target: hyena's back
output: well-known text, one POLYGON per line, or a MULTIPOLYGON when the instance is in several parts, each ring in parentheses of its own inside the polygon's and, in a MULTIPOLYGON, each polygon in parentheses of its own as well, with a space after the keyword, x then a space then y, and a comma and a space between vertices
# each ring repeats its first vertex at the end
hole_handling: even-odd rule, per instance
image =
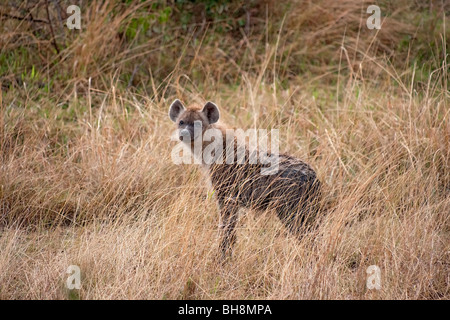
POLYGON ((220 204, 224 205, 231 200, 241 207, 264 210, 269 209, 275 210, 280 220, 284 222, 290 231, 296 232, 306 219, 313 218, 317 209, 320 196, 320 184, 313 169, 309 165, 298 159, 290 156, 281 154, 279 158, 279 167, 276 173, 268 175, 261 175, 262 164, 215 164, 210 167, 211 179, 220 204))

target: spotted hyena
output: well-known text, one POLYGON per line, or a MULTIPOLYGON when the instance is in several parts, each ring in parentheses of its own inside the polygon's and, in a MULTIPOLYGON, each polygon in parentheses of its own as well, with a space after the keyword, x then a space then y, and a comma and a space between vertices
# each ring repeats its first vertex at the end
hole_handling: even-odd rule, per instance
POLYGON ((221 251, 224 256, 230 253, 236 238, 236 233, 235 229, 240 208, 274 211, 290 232, 299 235, 309 226, 316 213, 320 196, 320 183, 313 169, 306 163, 294 157, 283 154, 276 154, 266 151, 268 156, 276 156, 277 162, 275 171, 269 174, 263 174, 263 170, 268 168, 268 163, 250 161, 252 154, 247 144, 240 142, 234 137, 230 138, 226 127, 218 122, 220 115, 218 107, 213 102, 207 102, 204 106, 193 105, 186 108, 178 98, 171 105, 169 111, 169 117, 176 124, 178 136, 200 160, 203 166, 207 171, 218 202, 221 214, 220 230, 221 234, 221 251), (214 160, 206 163, 202 153, 210 147, 212 143, 220 146, 225 152, 215 154, 214 160), (220 139, 203 139, 211 130, 218 131, 220 139), (237 157, 242 149, 245 155, 244 160, 237 157), (232 154, 231 162, 226 156, 232 154))

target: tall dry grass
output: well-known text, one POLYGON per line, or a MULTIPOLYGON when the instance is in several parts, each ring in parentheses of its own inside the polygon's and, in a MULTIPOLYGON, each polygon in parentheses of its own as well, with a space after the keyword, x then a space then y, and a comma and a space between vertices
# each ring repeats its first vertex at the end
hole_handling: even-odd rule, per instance
MULTIPOLYGON (((325 0, 320 6, 305 1, 284 17, 270 3, 258 9, 263 14, 240 35, 224 36, 221 42, 209 38, 208 23, 197 36, 177 34, 175 47, 156 37, 141 45, 116 39, 119 27, 140 10, 137 4, 116 15, 111 14, 116 9, 94 2, 86 14, 87 28, 51 59, 46 59, 40 70, 43 81, 53 80, 53 88, 46 93, 33 79, 17 80, 17 69, 8 63, 1 80, 9 83, 0 96, 0 299, 132 299, 450 299, 450 172, 450 137, 447 50, 448 30, 443 23, 430 66, 435 67, 424 80, 418 81, 420 67, 407 58, 399 64, 388 56, 404 54, 388 43, 398 35, 387 28, 370 34, 361 26, 360 1, 345 1, 338 9, 325 0), (168 105, 176 97, 189 101, 213 100, 220 106, 225 123, 241 128, 278 128, 281 136, 280 149, 305 160, 315 168, 324 186, 326 209, 318 229, 300 240, 294 239, 271 213, 243 212, 238 225, 238 239, 232 260, 223 266, 217 259, 219 214, 199 167, 173 164, 170 157, 173 143, 169 138, 173 128, 167 115, 168 105), (65 286, 68 265, 79 265, 82 273, 82 289, 69 291, 65 286), (381 290, 368 290, 366 268, 372 264, 381 267, 381 290), (142 90, 122 78, 120 74, 136 70, 142 90), (103 19, 113 19, 108 30, 101 28, 103 19), (294 63, 304 60, 304 66, 295 70, 294 63), (268 33, 252 32, 259 26, 268 33), (342 19, 330 12, 344 12, 342 19), (318 44, 313 39, 329 39, 318 44), (312 46, 301 50, 305 42, 312 46), (310 66, 310 74, 301 73, 310 66)), ((2 54, 11 49, 13 34, 3 34, 2 54)), ((395 26, 408 33, 413 25, 393 19, 395 26)), ((9 22, 19 34, 26 22, 9 22)))

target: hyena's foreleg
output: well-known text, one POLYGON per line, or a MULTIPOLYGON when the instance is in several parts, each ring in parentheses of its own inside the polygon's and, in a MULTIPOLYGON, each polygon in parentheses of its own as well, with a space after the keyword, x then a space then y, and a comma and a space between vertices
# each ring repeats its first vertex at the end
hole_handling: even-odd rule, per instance
POLYGON ((220 247, 221 252, 223 259, 231 255, 233 247, 236 241, 236 223, 237 225, 239 206, 234 198, 228 198, 226 199, 219 200, 219 204, 221 216, 221 221, 219 227, 221 240, 220 247))

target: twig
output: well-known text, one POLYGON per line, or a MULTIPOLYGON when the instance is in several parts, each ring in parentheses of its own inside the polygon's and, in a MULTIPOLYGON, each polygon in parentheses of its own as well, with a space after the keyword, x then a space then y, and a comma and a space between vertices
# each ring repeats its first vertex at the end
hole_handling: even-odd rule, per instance
POLYGON ((5 13, 1 13, 0 16, 0 20, 7 20, 4 18, 14 19, 23 21, 27 21, 39 23, 44 23, 48 24, 50 22, 45 20, 39 19, 35 19, 31 16, 28 15, 24 17, 17 16, 5 13))
POLYGON ((56 40, 53 28, 51 21, 49 10, 49 4, 48 0, 46 2, 46 8, 48 21, 50 26, 50 30, 52 35, 53 40, 53 44, 57 52, 58 55, 60 52, 58 45, 56 41, 56 40))
POLYGON ((127 88, 128 90, 132 85, 133 87, 134 76, 135 78, 136 73, 138 70, 140 66, 140 64, 139 64, 135 66, 131 76, 128 83, 127 88))

